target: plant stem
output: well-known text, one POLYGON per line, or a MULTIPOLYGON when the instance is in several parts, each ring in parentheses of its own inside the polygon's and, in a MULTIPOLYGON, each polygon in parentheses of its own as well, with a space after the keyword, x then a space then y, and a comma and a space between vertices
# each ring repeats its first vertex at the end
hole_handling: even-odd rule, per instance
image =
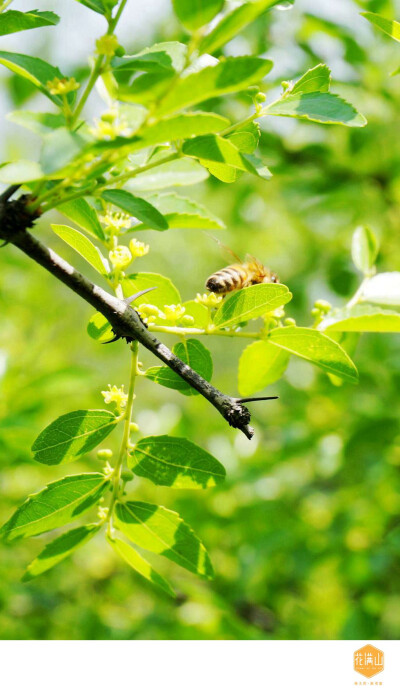
POLYGON ((151 325, 150 327, 151 331, 184 336, 189 334, 194 335, 206 335, 208 336, 213 335, 231 337, 239 337, 257 339, 261 338, 261 332, 249 332, 240 330, 238 331, 230 331, 215 329, 204 329, 189 327, 188 328, 173 326, 165 326, 151 325))
POLYGON ((118 458, 113 477, 113 487, 108 516, 108 534, 112 537, 111 528, 111 519, 115 504, 119 493, 123 461, 128 449, 133 402, 135 397, 134 390, 136 377, 138 373, 138 341, 133 341, 130 346, 131 352, 131 364, 129 386, 127 403, 124 416, 124 429, 118 458))

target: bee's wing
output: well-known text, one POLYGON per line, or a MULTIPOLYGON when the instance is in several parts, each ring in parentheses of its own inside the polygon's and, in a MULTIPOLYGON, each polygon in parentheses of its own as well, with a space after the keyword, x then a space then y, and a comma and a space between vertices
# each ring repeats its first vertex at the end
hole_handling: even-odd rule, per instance
POLYGON ((230 249, 227 245, 223 243, 215 236, 207 232, 206 231, 206 235, 215 241, 219 246, 225 253, 225 257, 228 262, 231 262, 233 258, 237 263, 242 265, 244 263, 243 262, 235 252, 230 249))

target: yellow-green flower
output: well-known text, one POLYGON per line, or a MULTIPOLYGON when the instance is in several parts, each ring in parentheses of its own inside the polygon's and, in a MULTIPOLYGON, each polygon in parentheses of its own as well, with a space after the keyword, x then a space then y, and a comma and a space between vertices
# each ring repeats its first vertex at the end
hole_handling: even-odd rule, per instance
POLYGON ((131 225, 131 217, 127 214, 120 212, 114 212, 109 208, 104 215, 99 217, 105 228, 105 232, 111 235, 120 235, 124 233, 124 229, 128 229, 131 225))
POLYGON ((195 300, 195 302, 207 307, 208 308, 214 308, 220 305, 223 300, 223 296, 218 295, 213 292, 207 293, 202 294, 197 293, 195 300))
POLYGON ((107 390, 101 392, 102 395, 106 404, 115 403, 118 411, 121 412, 124 407, 126 407, 128 396, 124 391, 124 386, 122 385, 119 389, 116 385, 112 386, 109 383, 107 390))
POLYGON ((46 86, 51 95, 64 95, 70 92, 75 91, 80 87, 80 84, 76 81, 74 77, 68 78, 60 78, 56 77, 52 80, 47 81, 46 86))
POLYGON ((185 307, 180 304, 174 305, 164 305, 163 309, 166 320, 173 322, 177 321, 185 315, 185 307))
POLYGON ((132 256, 128 247, 123 245, 119 245, 109 252, 109 258, 111 262, 114 269, 122 270, 129 266, 132 260, 132 256))
POLYGON ((141 257, 149 253, 149 245, 137 240, 138 239, 132 238, 129 243, 129 248, 131 252, 133 260, 137 257, 141 257))
POLYGON ((119 42, 116 36, 112 34, 106 34, 101 37, 96 41, 96 45, 97 53, 104 56, 113 57, 115 53, 119 46, 119 42))

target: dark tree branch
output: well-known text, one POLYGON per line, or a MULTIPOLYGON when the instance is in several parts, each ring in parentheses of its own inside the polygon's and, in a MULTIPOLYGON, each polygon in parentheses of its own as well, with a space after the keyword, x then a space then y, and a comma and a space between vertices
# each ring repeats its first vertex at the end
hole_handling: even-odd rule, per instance
POLYGON ((28 214, 25 207, 25 197, 0 206, 0 238, 14 245, 48 271, 105 316, 110 323, 115 334, 128 340, 137 340, 208 400, 232 426, 241 430, 250 440, 255 430, 249 426, 250 412, 239 400, 222 393, 177 357, 146 328, 136 311, 123 301, 113 296, 83 276, 61 257, 30 234, 26 229, 31 226, 36 217, 28 214))

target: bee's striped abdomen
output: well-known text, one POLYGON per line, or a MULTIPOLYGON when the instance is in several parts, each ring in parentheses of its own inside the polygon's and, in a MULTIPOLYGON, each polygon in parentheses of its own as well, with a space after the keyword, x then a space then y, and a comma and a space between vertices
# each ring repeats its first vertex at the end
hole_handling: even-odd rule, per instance
POLYGON ((251 281, 246 270, 245 266, 237 265, 232 265, 218 271, 209 277, 206 282, 206 288, 210 291, 221 294, 225 294, 234 290, 240 289, 251 284, 251 281))

